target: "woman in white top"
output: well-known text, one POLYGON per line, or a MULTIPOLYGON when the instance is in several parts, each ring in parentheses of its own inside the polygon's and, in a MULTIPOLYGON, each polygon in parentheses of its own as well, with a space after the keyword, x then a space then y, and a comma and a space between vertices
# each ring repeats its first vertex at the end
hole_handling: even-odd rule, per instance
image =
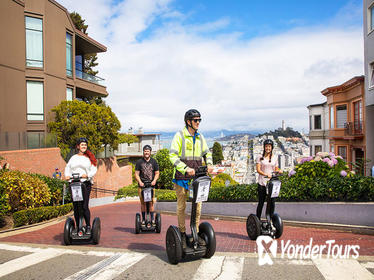
MULTIPOLYGON (((271 139, 266 139, 263 144, 264 148, 262 156, 257 158, 256 163, 256 169, 259 174, 258 181, 258 193, 259 201, 256 213, 257 217, 261 220, 261 215, 263 207, 266 197, 266 185, 272 175, 272 172, 278 172, 282 173, 278 166, 278 162, 277 157, 272 154, 274 144, 271 139)), ((274 212, 275 203, 275 199, 271 200, 270 216, 272 216, 274 212)))
MULTIPOLYGON (((84 217, 86 224, 86 233, 91 234, 90 215, 90 211, 88 206, 92 183, 92 177, 96 174, 97 170, 97 161, 93 153, 88 150, 88 140, 85 138, 79 138, 77 142, 76 148, 78 153, 71 157, 65 169, 65 176, 68 181, 72 176, 72 174, 78 173, 82 179, 81 180, 85 186, 82 188, 83 200, 83 211, 84 217)), ((74 216, 77 224, 79 219, 78 210, 78 203, 73 202, 74 210, 74 216)))

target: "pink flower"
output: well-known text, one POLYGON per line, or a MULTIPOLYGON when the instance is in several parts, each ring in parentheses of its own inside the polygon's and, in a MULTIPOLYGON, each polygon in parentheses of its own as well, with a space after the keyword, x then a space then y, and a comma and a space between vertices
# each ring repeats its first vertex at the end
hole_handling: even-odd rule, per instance
POLYGON ((335 154, 331 152, 328 154, 330 157, 335 157, 335 154))
POLYGON ((296 173, 295 170, 292 169, 289 173, 288 176, 290 177, 294 175, 296 173))
POLYGON ((329 158, 324 158, 323 161, 324 162, 328 163, 330 160, 329 158))
POLYGON ((340 172, 340 174, 341 176, 346 177, 347 176, 347 172, 343 170, 340 172))
POLYGON ((338 162, 335 157, 334 159, 333 157, 332 161, 335 166, 338 162))
POLYGON ((329 166, 332 167, 334 166, 334 164, 332 160, 329 160, 328 163, 329 166))

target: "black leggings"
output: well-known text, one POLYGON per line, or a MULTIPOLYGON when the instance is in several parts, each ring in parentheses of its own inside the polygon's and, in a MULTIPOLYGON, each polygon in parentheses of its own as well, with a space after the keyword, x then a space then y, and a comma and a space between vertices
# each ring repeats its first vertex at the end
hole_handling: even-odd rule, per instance
MULTIPOLYGON (((256 214, 259 219, 261 220, 261 216, 264 203, 267 195, 266 192, 266 187, 262 186, 258 184, 258 194, 259 202, 257 208, 256 214)), ((275 198, 273 198, 271 199, 270 212, 270 217, 272 217, 274 213, 275 205, 275 198)))
POLYGON ((87 226, 90 226, 90 211, 88 205, 89 205, 89 201, 91 190, 91 186, 92 186, 91 182, 87 181, 86 181, 82 183, 86 186, 82 188, 83 201, 75 202, 73 202, 74 212, 74 217, 77 225, 78 227, 79 217, 79 203, 83 203, 83 215, 87 226))

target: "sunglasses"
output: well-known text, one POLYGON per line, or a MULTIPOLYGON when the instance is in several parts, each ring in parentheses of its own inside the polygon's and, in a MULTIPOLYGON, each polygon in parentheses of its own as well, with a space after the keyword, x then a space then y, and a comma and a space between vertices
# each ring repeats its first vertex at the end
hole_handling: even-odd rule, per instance
POLYGON ((196 122, 201 122, 202 121, 201 117, 200 119, 192 119, 193 122, 198 123, 196 122))

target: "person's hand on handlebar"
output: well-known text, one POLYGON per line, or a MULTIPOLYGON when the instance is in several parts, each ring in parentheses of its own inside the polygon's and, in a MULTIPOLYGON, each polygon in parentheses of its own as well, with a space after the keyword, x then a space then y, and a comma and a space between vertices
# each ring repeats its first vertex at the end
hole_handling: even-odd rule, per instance
POLYGON ((144 187, 144 183, 141 181, 139 182, 138 182, 140 187, 144 187))
POLYGON ((195 174, 195 169, 194 169, 187 167, 186 172, 189 176, 194 176, 195 174))
POLYGON ((65 179, 65 180, 69 181, 67 180, 70 180, 71 177, 70 176, 66 176, 65 179))
POLYGON ((207 168, 208 173, 211 174, 213 171, 213 166, 212 165, 208 165, 207 168))
POLYGON ((156 181, 154 179, 151 183, 151 186, 155 186, 156 185, 156 181))
POLYGON ((87 174, 83 174, 79 177, 84 178, 88 178, 87 174))

